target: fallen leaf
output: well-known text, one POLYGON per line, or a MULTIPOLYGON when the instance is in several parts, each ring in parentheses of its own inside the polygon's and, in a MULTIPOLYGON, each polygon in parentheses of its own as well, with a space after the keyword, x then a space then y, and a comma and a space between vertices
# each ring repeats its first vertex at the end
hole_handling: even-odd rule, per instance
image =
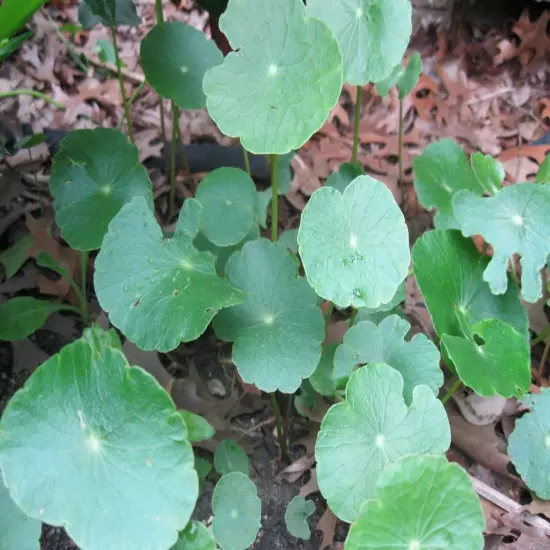
POLYGON ((323 550, 327 546, 332 546, 333 542, 334 542, 335 530, 337 519, 328 506, 325 511, 319 520, 316 526, 316 529, 321 531, 322 535, 322 539, 321 544, 319 550, 323 550))
POLYGON ((306 497, 320 490, 318 485, 316 469, 311 469, 311 477, 309 481, 305 485, 300 488, 299 495, 303 497, 306 497))

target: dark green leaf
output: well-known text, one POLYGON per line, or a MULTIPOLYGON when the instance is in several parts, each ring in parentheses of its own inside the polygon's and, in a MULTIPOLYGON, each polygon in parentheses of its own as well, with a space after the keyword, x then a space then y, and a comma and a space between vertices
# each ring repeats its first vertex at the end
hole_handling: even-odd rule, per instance
POLYGON ((10 37, 18 31, 47 0, 4 0, 0 7, 0 40, 10 37))
POLYGON ((247 455, 240 445, 231 439, 226 439, 219 443, 216 449, 214 457, 214 466, 217 472, 224 475, 234 472, 240 472, 248 476, 249 470, 249 463, 247 455))
MULTIPOLYGON (((102 23, 108 27, 115 27, 119 25, 137 26, 141 23, 141 19, 138 15, 132 0, 81 0, 82 3, 87 3, 92 14, 100 18, 102 23)), ((85 26, 83 20, 79 21, 85 26)))
POLYGON ((29 252, 34 240, 31 235, 26 235, 18 240, 15 244, 0 254, 0 263, 4 266, 5 278, 8 279, 12 277, 27 260, 29 257, 29 252))

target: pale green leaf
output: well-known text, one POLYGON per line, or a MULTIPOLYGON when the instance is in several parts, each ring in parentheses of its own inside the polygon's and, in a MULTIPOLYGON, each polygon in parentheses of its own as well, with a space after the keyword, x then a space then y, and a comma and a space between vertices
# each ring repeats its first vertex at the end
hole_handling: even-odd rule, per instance
POLYGON ((216 448, 214 459, 214 466, 217 472, 224 475, 234 472, 239 472, 248 475, 249 471, 249 460, 243 448, 237 443, 230 439, 224 439, 216 448))
POLYGON ((341 193, 343 193, 350 183, 360 176, 364 175, 364 171, 362 167, 359 163, 353 163, 343 163, 336 172, 333 172, 326 180, 325 186, 334 188, 341 193))
POLYGON ((278 195, 285 195, 290 192, 291 188, 292 179, 291 160, 296 156, 296 151, 291 151, 283 155, 277 155, 278 171, 278 195))
POLYGON ((385 97, 390 91, 397 82, 400 77, 403 74, 404 70, 401 62, 399 62, 393 69, 391 73, 385 78, 381 80, 376 83, 376 88, 377 92, 380 97, 385 97))
POLYGON ((291 229, 282 233, 279 238, 279 242, 285 245, 289 250, 295 254, 298 254, 298 244, 297 239, 298 233, 298 229, 291 229))
POLYGON ((201 523, 197 521, 191 521, 184 530, 179 534, 178 541, 174 547, 170 550, 216 550, 216 544, 209 530, 201 523))
MULTIPOLYGON (((393 310, 400 304, 405 301, 406 285, 406 279, 399 285, 394 295, 388 302, 380 304, 377 308, 359 308, 357 317, 370 315, 376 313, 388 312, 393 310)), ((367 319, 360 319, 363 320, 369 320, 367 319)))
POLYGON ((306 540, 311 539, 311 531, 307 519, 315 510, 315 505, 313 501, 307 500, 301 496, 296 496, 288 503, 284 517, 287 529, 292 536, 306 540))
POLYGON ((334 362, 334 356, 337 348, 337 344, 326 344, 323 348, 322 355, 318 365, 315 371, 308 380, 315 391, 324 396, 332 396, 336 390, 336 385, 333 378, 334 362))
POLYGON ((550 154, 547 155, 542 163, 536 176, 536 183, 550 183, 550 154))
POLYGON ((33 242, 33 238, 31 235, 27 235, 22 237, 13 245, 9 248, 3 251, 0 255, 0 263, 4 266, 5 278, 8 279, 12 277, 29 258, 29 252, 33 242))
POLYGON ((99 59, 105 63, 116 64, 116 55, 113 43, 108 40, 103 39, 99 39, 96 43, 95 51, 97 52, 99 59))
POLYGON ((330 187, 323 187, 314 192, 303 212, 298 235, 299 251, 309 283, 322 298, 332 301, 337 306, 342 308, 350 306, 375 308, 391 299, 407 274, 410 259, 407 227, 403 215, 392 194, 384 184, 368 176, 362 176, 355 179, 345 190, 343 194, 330 187))
POLYGON ((87 341, 91 345, 93 349, 100 351, 106 347, 110 347, 121 350, 122 346, 118 335, 114 329, 105 330, 95 323, 90 327, 86 327, 83 332, 82 339, 87 341))
POLYGON ((263 229, 267 229, 267 220, 268 208, 271 202, 272 198, 272 189, 270 186, 268 189, 256 192, 255 209, 255 217, 256 221, 263 229))
POLYGON ((187 411, 179 411, 187 427, 188 440, 192 442, 197 442, 207 440, 211 438, 215 435, 216 431, 204 417, 187 411))
POLYGON ((414 52, 410 58, 404 71, 400 74, 396 84, 398 89, 398 96, 401 101, 414 89, 418 82, 423 67, 422 60, 420 53, 414 52))
POLYGON ((477 179, 485 191, 491 194, 497 194, 502 187, 502 183, 505 177, 505 172, 504 168, 500 162, 496 160, 490 155, 485 155, 479 152, 471 154, 470 160, 472 169, 477 179))

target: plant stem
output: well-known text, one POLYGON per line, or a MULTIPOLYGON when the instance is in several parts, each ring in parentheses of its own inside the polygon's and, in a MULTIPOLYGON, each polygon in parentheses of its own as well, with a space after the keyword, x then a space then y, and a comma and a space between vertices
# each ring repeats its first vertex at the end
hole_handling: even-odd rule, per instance
POLYGON ((356 92, 355 119, 354 120, 354 136, 352 156, 352 162, 355 163, 358 161, 359 135, 359 128, 361 105, 361 87, 357 85, 356 92))
POLYGON ((441 402, 444 406, 447 402, 459 389, 462 385, 462 381, 458 378, 457 378, 453 385, 450 387, 444 396, 441 400, 441 402))
POLYGON ((272 202, 271 206, 272 210, 271 223, 271 240, 275 242, 278 238, 278 182, 279 184, 278 175, 278 155, 274 154, 270 155, 271 169, 272 191, 272 202))
POLYGON ((511 274, 512 278, 516 284, 519 284, 519 278, 518 280, 517 270, 515 262, 515 258, 513 255, 510 260, 511 272, 511 274))
POLYGON ((164 23, 164 19, 162 5, 162 0, 155 0, 155 6, 157 21, 158 24, 164 23))
POLYGON ((181 129, 179 125, 179 119, 178 122, 178 137, 181 142, 181 155, 183 163, 185 175, 187 177, 191 176, 190 175, 190 167, 186 151, 185 150, 185 145, 183 139, 183 135, 181 131, 181 129))
POLYGON ((81 251, 80 254, 81 283, 81 294, 80 298, 82 315, 85 323, 88 324, 89 320, 88 308, 87 295, 87 277, 88 259, 89 251, 81 251))
POLYGON ((46 95, 40 92, 30 89, 18 89, 0 93, 0 99, 22 95, 31 96, 43 100, 61 110, 66 110, 65 106, 46 95))
POLYGON ((246 171, 249 177, 251 177, 251 171, 250 160, 248 152, 241 143, 242 151, 243 149, 244 160, 246 171))
MULTIPOLYGON (((129 108, 132 105, 146 85, 145 81, 141 83, 135 91, 130 98, 128 102, 129 104, 129 108)), ((117 126, 117 130, 121 130, 123 124, 126 119, 126 111, 123 116, 121 118, 117 126)))
POLYGON ((279 443, 281 449, 281 453, 284 457, 287 453, 287 449, 286 440, 283 433, 282 419, 277 401, 275 392, 271 392, 270 395, 273 409, 275 414, 276 426, 279 443))
POLYGON ((118 47, 117 36, 115 27, 110 28, 116 60, 117 74, 119 81, 120 89, 127 125, 128 136, 131 143, 134 143, 133 122, 124 84, 124 78, 122 72, 122 62, 120 58, 118 47))
POLYGON ((325 314, 325 326, 328 327, 330 321, 335 307, 333 302, 329 302, 326 313, 325 314))
POLYGON ((548 325, 545 329, 536 336, 530 343, 531 346, 534 346, 544 340, 549 336, 550 336, 550 325, 548 325))
POLYGON ((175 205, 175 191, 176 169, 176 149, 178 132, 179 112, 179 107, 172 101, 172 133, 171 152, 170 175, 170 185, 169 200, 168 219, 170 220, 173 214, 175 205))
POLYGON ((404 122, 403 115, 404 117, 403 108, 403 99, 399 99, 399 124, 398 147, 398 186, 401 186, 403 182, 403 130, 404 122))

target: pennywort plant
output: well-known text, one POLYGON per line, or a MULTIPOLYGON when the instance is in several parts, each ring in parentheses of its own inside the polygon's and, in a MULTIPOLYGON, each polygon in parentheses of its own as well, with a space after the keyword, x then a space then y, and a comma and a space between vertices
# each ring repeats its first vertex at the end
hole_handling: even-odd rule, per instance
MULTIPOLYGON (((483 513, 466 472, 444 458, 450 443, 450 427, 440 393, 443 382, 441 358, 455 375, 452 390, 464 383, 482 396, 522 397, 531 411, 519 421, 510 439, 510 454, 527 484, 543 499, 550 495, 547 481, 549 434, 547 393, 529 397, 530 365, 528 318, 519 296, 534 302, 543 293, 540 271, 548 255, 550 191, 546 161, 535 183, 503 187, 504 170, 492 157, 475 154, 469 160, 459 146, 447 139, 431 145, 414 162, 415 188, 424 207, 437 209, 434 229, 419 237, 411 252, 404 216, 389 190, 354 162, 343 165, 308 201, 298 229, 278 237, 278 194, 288 192, 290 157, 320 128, 337 101, 344 81, 357 87, 373 81, 381 93, 396 84, 401 99, 412 90, 422 66, 416 54, 401 68, 411 29, 409 0, 366 1, 284 0, 230 0, 219 22, 234 51, 223 58, 213 43, 183 23, 165 22, 157 8, 158 25, 142 41, 141 60, 148 83, 164 98, 185 109, 206 108, 223 133, 239 140, 246 151, 268 155, 272 171, 271 189, 259 192, 247 172, 225 167, 208 174, 180 210, 174 232, 168 234, 156 219, 151 182, 138 160, 138 150, 116 129, 71 131, 54 160, 50 184, 58 226, 65 241, 85 255, 95 254, 94 292, 114 328, 107 331, 94 325, 38 368, 8 404, 0 423, 0 549, 37 548, 40 521, 64 527, 83 550, 244 550, 252 545, 261 526, 261 502, 249 474, 248 458, 236 441, 220 441, 212 464, 193 453, 192 443, 213 437, 214 430, 203 417, 176 408, 168 392, 140 367, 130 365, 121 350, 119 332, 142 349, 166 352, 200 337, 211 324, 219 340, 232 343, 232 358, 241 379, 271 394, 282 453, 288 440, 278 407, 277 393, 317 392, 333 402, 322 423, 315 447, 319 488, 337 518, 352 524, 345 549, 422 549, 436 546, 468 550, 482 550, 483 513), (438 337, 438 346, 424 335, 408 338, 410 326, 400 309, 412 258, 412 270, 423 294, 438 337), (212 497, 212 529, 191 519, 205 476, 218 480, 212 497), (323 344, 333 308, 351 319, 342 344, 323 344), (481 234, 493 253, 480 252, 469 236, 481 234), (511 261, 516 278, 507 272, 511 261)), ((109 26, 139 23, 130 0, 85 0, 80 8, 109 26)), ((285 516, 290 534, 308 539, 312 503, 299 498, 289 504, 285 516)), ((21 301, 9 311, 13 326, 34 312, 21 301)), ((20 338, 39 327, 38 321, 20 333, 20 338)))

